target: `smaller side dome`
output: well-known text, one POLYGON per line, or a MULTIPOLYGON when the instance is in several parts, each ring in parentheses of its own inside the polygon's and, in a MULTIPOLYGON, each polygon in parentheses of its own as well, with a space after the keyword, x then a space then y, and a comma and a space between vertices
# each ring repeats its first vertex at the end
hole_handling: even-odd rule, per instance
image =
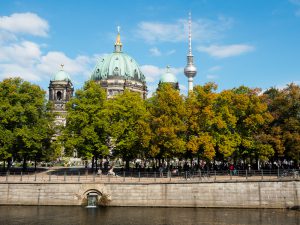
POLYGON ((62 67, 61 70, 56 73, 53 77, 52 81, 69 81, 71 80, 69 74, 63 70, 63 65, 60 66, 62 67))
POLYGON ((178 83, 178 81, 176 77, 173 73, 170 72, 170 67, 168 66, 167 65, 166 72, 163 74, 162 75, 159 82, 162 83, 178 83))

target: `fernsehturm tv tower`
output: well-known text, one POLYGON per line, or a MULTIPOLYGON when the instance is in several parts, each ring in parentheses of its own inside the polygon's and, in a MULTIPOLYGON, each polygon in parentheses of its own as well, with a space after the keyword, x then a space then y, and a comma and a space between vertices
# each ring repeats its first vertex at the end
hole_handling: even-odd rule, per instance
POLYGON ((191 40, 192 42, 191 28, 192 24, 191 17, 191 13, 189 13, 189 23, 188 21, 189 29, 189 51, 187 57, 187 64, 185 68, 184 69, 184 73, 188 79, 188 92, 193 91, 193 79, 196 75, 197 73, 197 69, 194 64, 193 61, 192 49, 192 45, 191 40))

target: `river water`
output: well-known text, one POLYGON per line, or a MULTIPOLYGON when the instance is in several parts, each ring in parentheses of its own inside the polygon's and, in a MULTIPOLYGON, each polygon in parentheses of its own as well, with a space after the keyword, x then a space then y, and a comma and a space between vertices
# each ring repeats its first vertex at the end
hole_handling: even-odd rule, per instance
POLYGON ((261 210, 255 209, 221 209, 199 208, 151 208, 129 207, 90 208, 79 207, 49 206, 0 206, 0 225, 7 225, 88 225, 90 224, 121 225, 194 225, 198 224, 205 225, 278 225, 300 225, 300 211, 271 209, 265 209, 261 210))

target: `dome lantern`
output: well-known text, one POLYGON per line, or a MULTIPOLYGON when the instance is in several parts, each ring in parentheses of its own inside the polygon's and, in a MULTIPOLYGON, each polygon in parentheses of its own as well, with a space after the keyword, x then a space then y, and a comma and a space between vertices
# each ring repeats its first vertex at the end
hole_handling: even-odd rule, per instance
POLYGON ((118 32, 115 44, 115 52, 122 52, 122 45, 120 37, 120 26, 117 27, 118 32))
POLYGON ((61 68, 60 71, 59 71, 53 76, 52 81, 69 81, 71 80, 69 75, 68 73, 64 71, 63 66, 64 68, 64 64, 61 64, 61 68))

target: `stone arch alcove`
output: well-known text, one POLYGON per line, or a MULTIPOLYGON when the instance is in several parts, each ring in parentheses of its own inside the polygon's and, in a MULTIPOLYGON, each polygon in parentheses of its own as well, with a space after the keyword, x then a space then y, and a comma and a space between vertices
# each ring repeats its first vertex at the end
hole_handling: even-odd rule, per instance
POLYGON ((98 206, 99 204, 99 200, 101 199, 102 193, 96 189, 90 189, 86 191, 85 191, 83 195, 84 196, 83 201, 83 205, 87 205, 85 206, 89 208, 94 208, 98 206))

